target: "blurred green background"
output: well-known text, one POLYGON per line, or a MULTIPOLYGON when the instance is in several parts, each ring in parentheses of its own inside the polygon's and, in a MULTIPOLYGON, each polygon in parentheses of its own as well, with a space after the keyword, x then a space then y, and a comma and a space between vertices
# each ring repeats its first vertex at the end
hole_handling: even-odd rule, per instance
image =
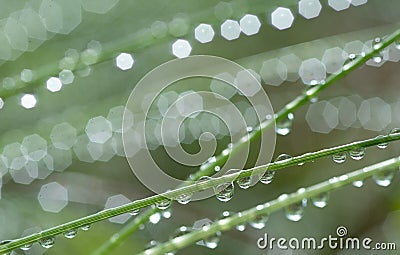
MULTIPOLYGON (((173 0, 133 1, 91 1, 87 0, 61 1, 11 1, 1 0, 0 5, 1 28, 9 43, 2 46, 5 53, 0 68, 0 81, 3 80, 0 96, 6 102, 0 112, 0 144, 3 148, 9 144, 22 141, 27 135, 40 134, 51 147, 50 135, 54 126, 65 121, 76 128, 78 136, 85 133, 85 127, 89 119, 99 116, 106 117, 112 107, 124 105, 132 89, 142 76, 162 63, 175 58, 170 48, 176 37, 188 40, 192 47, 191 55, 206 54, 219 56, 235 61, 259 74, 264 62, 293 54, 301 61, 311 58, 322 60, 326 51, 331 48, 352 49, 349 43, 359 40, 368 46, 368 41, 398 29, 400 2, 395 0, 370 0, 365 4, 336 11, 325 1, 321 1, 322 10, 314 19, 306 19, 298 13, 298 1, 291 0, 277 1, 237 1, 227 2, 218 8, 220 1, 177 1, 173 0), (63 86, 61 91, 52 94, 46 88, 46 80, 60 71, 59 61, 64 58, 66 50, 75 49, 82 53, 92 39, 101 43, 102 50, 97 64, 89 65, 90 74, 82 78, 78 75, 89 68, 79 60, 74 70, 75 78, 72 84, 63 86), (238 40, 228 41, 220 36, 220 26, 225 19, 239 20, 247 13, 257 15, 262 24, 259 33, 249 36, 241 34, 238 40), (7 21, 21 19, 24 10, 32 10, 40 14, 47 30, 41 39, 21 36, 15 26, 13 37, 6 32, 7 21), (181 16, 187 23, 187 31, 177 37, 167 33, 162 39, 148 36, 155 21, 171 22, 181 16), (281 31, 271 25, 271 12, 280 6, 289 8, 294 16, 293 26, 281 31), (216 34, 212 42, 203 45, 194 39, 194 28, 201 23, 212 24, 216 34), (115 58, 121 51, 133 54, 135 62, 131 71, 120 71, 115 64, 115 58), (23 93, 35 94, 38 101, 34 109, 25 109, 19 104, 23 93), (34 81, 26 83, 20 80, 20 71, 30 68, 34 74, 34 81), (19 40, 27 40, 26 49, 16 47, 19 40), (9 87, 7 77, 13 79, 14 85, 9 87)), ((7 166, 3 166, 0 205, 0 240, 17 238, 36 230, 47 228, 103 210, 108 198, 120 194, 132 200, 152 195, 134 176, 125 158, 118 155, 104 161, 82 162, 75 154, 74 146, 70 152, 72 164, 62 171, 49 171, 40 161, 38 172, 47 178, 41 179, 27 175, 7 174, 7 166), (41 186, 56 182, 68 190, 67 206, 57 213, 44 211, 38 199, 41 186)), ((384 134, 400 124, 400 100, 398 63, 400 51, 392 47, 390 53, 385 53, 382 66, 364 65, 320 94, 317 102, 305 106, 294 113, 295 119, 290 134, 277 137, 275 157, 283 153, 295 155, 384 134), (328 115, 324 109, 334 109, 328 115)), ((256 230, 249 227, 243 232, 234 230, 224 233, 215 251, 195 244, 177 254, 266 254, 265 250, 258 249, 255 242, 266 233, 276 237, 324 237, 335 234, 337 226, 346 226, 349 232, 348 236, 370 237, 375 241, 400 243, 400 215, 399 184, 397 179, 388 187, 382 188, 369 179, 361 189, 351 186, 332 192, 327 208, 321 209, 308 205, 300 222, 289 222, 281 211, 271 215, 266 229, 256 230)), ((224 203, 212 198, 183 205, 175 204, 171 207, 172 217, 156 224, 148 223, 144 229, 134 234, 111 254, 133 254, 141 250, 151 240, 166 241, 175 229, 182 225, 192 226, 194 221, 205 218, 215 219, 225 210, 240 211, 329 178, 398 155, 399 151, 398 143, 392 143, 386 149, 368 148, 364 159, 357 161, 349 159, 344 164, 335 164, 330 157, 279 171, 270 186, 259 184, 247 190, 236 189, 231 202, 224 203)), ((73 241, 58 236, 55 245, 47 251, 36 244, 27 254, 89 254, 124 225, 103 221, 93 225, 89 231, 79 233, 73 241)), ((298 63, 288 60, 288 75, 279 86, 273 86, 262 80, 263 87, 268 94, 275 112, 301 93, 305 86, 297 75, 298 63)), ((267 254, 322 254, 320 251, 275 251, 267 254)), ((324 250, 323 254, 365 254, 365 251, 340 251, 324 250)), ((227 145, 229 138, 218 134, 218 153, 227 145)), ((189 151, 198 151, 198 142, 192 140, 184 147, 189 151)), ((194 89, 188 81, 178 92, 194 89)), ((162 157, 163 151, 159 146, 153 153, 162 157)), ((173 169, 170 174, 182 175, 180 169, 173 169)), ((176 166, 165 159, 163 167, 176 166)), ((68 163, 68 159, 61 157, 61 163, 68 163)), ((272 73, 271 79, 281 79, 272 73)), ((120 134, 114 133, 115 142, 120 134)), ((44 203, 56 203, 50 200, 44 203)), ((385 252, 381 254, 399 254, 385 252)))

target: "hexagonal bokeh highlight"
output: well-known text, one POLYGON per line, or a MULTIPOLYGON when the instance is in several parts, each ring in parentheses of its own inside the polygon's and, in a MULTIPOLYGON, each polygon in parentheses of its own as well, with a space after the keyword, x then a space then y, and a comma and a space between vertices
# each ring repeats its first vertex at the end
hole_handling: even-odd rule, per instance
POLYGON ((356 41, 353 41, 346 43, 344 48, 343 49, 348 55, 353 54, 357 55, 361 55, 368 51, 368 47, 362 42, 358 40, 354 40, 356 41))
POLYGON ((168 31, 168 26, 166 22, 161 21, 157 20, 158 21, 153 22, 150 28, 151 30, 151 32, 154 37, 159 39, 163 38, 167 35, 168 31))
POLYGON ((98 116, 93 118, 89 120, 86 126, 85 131, 90 141, 97 143, 104 143, 112 137, 112 127, 111 123, 107 119, 102 116, 98 116))
POLYGON ((23 168, 28 161, 28 158, 23 153, 22 149, 22 145, 19 143, 13 143, 6 145, 3 149, 3 155, 6 164, 9 169, 19 170, 23 168))
POLYGON ((3 29, 4 33, 8 40, 11 47, 16 50, 22 51, 26 51, 28 48, 28 37, 26 31, 20 23, 19 21, 11 17, 9 17, 6 21, 6 22, 3 29))
POLYGON ((280 56, 280 60, 285 64, 287 71, 287 76, 286 80, 289 81, 294 82, 298 80, 299 78, 299 76, 298 71, 302 62, 300 58, 295 55, 295 54, 292 53, 281 57, 280 56))
POLYGON ((291 27, 294 20, 294 17, 290 9, 282 7, 279 7, 271 13, 271 22, 273 26, 280 30, 282 30, 287 29, 291 27))
POLYGON ((338 109, 328 101, 323 100, 312 104, 309 107, 306 114, 306 120, 308 124, 312 131, 320 133, 328 133, 332 131, 337 126, 339 121, 338 118, 338 109))
POLYGON ((37 103, 37 99, 35 95, 29 94, 25 94, 21 97, 20 102, 21 106, 27 109, 31 109, 35 107, 37 103))
POLYGON ((253 96, 261 90, 262 88, 260 84, 261 79, 259 75, 253 70, 252 69, 248 69, 246 70, 242 70, 237 73, 235 81, 238 89, 239 89, 239 93, 241 93, 246 96, 253 96))
POLYGON ((21 150, 30 160, 37 161, 41 160, 47 153, 47 141, 37 134, 32 134, 34 135, 29 135, 25 137, 24 138, 22 144, 21 150))
POLYGON ((193 92, 188 92, 190 93, 182 93, 178 98, 175 105, 178 112, 183 116, 194 118, 198 113, 193 114, 193 112, 203 110, 203 100, 202 96, 197 93, 193 92))
POLYGON ((337 11, 341 11, 346 9, 349 8, 351 0, 328 0, 328 5, 333 9, 337 11))
POLYGON ((359 6, 367 3, 369 1, 367 0, 351 0, 351 4, 354 6, 359 6))
POLYGON ((42 186, 39 193, 37 198, 43 210, 49 212, 57 213, 67 206, 68 202, 68 193, 67 189, 63 186, 56 182, 52 182, 42 186))
POLYGON ((51 92, 55 92, 60 91, 62 87, 62 83, 60 79, 56 77, 52 77, 48 79, 46 83, 46 88, 51 92))
POLYGON ((333 104, 338 109, 339 113, 339 125, 336 127, 339 129, 346 129, 353 126, 352 125, 357 121, 357 108, 354 102, 353 102, 349 99, 346 97, 337 97, 330 100, 329 100, 331 104, 333 104))
POLYGON ((109 11, 117 4, 119 0, 82 0, 82 5, 83 9, 89 12, 97 13, 102 14, 106 13, 109 11))
POLYGON ((300 0, 298 4, 298 10, 300 15, 307 19, 310 19, 318 17, 322 8, 322 6, 319 0, 300 0))
POLYGON ((241 31, 241 29, 239 24, 237 21, 228 19, 221 25, 221 36, 226 39, 229 40, 233 40, 239 38, 241 31))
POLYGON ((374 97, 363 101, 360 106, 358 110, 357 116, 363 128, 373 131, 381 131, 385 129, 391 122, 392 118, 391 107, 385 101, 378 97, 374 97))
POLYGON ((123 106, 117 106, 110 109, 108 114, 107 117, 112 126, 112 131, 117 133, 121 133, 124 131, 122 130, 127 130, 133 127, 134 121, 134 116, 132 112, 128 109, 127 109, 123 106), (123 121, 124 111, 125 113, 125 121, 123 121))
POLYGON ((215 33, 211 25, 202 23, 195 28, 195 39, 201 43, 206 43, 211 42, 214 37, 215 33))
POLYGON ((316 85, 325 81, 326 77, 326 68, 324 64, 319 60, 315 58, 311 58, 303 61, 299 69, 299 75, 305 85, 316 85))
POLYGON ((261 25, 261 23, 256 15, 247 14, 241 18, 240 21, 240 27, 242 32, 248 36, 256 34, 259 32, 261 25))
POLYGON ((89 163, 93 163, 95 161, 91 155, 88 150, 88 145, 90 141, 87 135, 85 133, 84 135, 78 136, 74 145, 73 146, 73 150, 78 159, 81 161, 89 163))
POLYGON ((345 51, 338 47, 334 47, 334 48, 327 49, 324 53, 322 58, 322 62, 325 66, 326 68, 326 72, 331 74, 340 72, 342 69, 345 62, 348 58, 348 54, 345 51))
POLYGON ((173 43, 172 46, 172 53, 178 58, 184 58, 189 56, 192 50, 192 48, 190 44, 187 40, 179 39, 173 43))
MULTIPOLYGON (((121 194, 117 194, 119 195, 115 195, 108 198, 105 204, 105 208, 103 209, 107 209, 123 205, 132 202, 128 198, 121 194)), ((128 221, 131 216, 131 215, 127 213, 128 214, 124 214, 110 218, 109 221, 114 223, 123 224, 127 221, 128 221)))
POLYGON ((123 71, 128 70, 132 68, 134 63, 134 60, 131 54, 127 53, 120 53, 116 58, 115 63, 116 61, 116 66, 123 71))
POLYGON ((51 140, 55 148, 66 150, 71 149, 74 144, 76 140, 77 136, 77 130, 73 126, 66 122, 64 122, 54 126, 51 132, 50 137, 51 140))
POLYGON ((72 163, 72 154, 71 150, 60 149, 55 147, 56 146, 49 146, 48 149, 48 156, 50 156, 52 160, 52 162, 50 166, 48 162, 48 166, 50 169, 59 172, 61 172, 68 168, 72 163))
POLYGON ((260 73, 260 74, 262 78, 265 83, 270 85, 277 86, 283 83, 287 78, 287 68, 285 64, 280 60, 276 58, 274 58, 264 62, 261 68, 260 73))
POLYGON ((210 89, 211 91, 220 95, 228 99, 232 98, 236 93, 236 88, 230 85, 223 81, 222 80, 230 81, 233 83, 235 78, 230 74, 226 72, 222 73, 215 76, 215 79, 212 80, 210 84, 210 89))
POLYGON ((62 70, 59 74, 59 79, 62 83, 63 84, 71 84, 74 80, 75 77, 72 71, 70 70, 64 70, 66 69, 62 70))

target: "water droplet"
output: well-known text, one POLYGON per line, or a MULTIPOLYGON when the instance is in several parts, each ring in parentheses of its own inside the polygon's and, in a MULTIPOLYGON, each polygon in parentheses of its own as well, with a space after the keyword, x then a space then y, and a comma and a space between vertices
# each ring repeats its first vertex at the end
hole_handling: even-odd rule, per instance
POLYGON ((288 220, 296 222, 302 219, 303 215, 303 210, 307 203, 307 201, 308 200, 304 199, 300 202, 296 203, 290 205, 285 208, 285 215, 288 220))
POLYGON ((212 235, 202 241, 204 241, 204 246, 208 248, 213 249, 217 248, 218 244, 220 240, 221 232, 217 231, 214 235, 212 235))
POLYGON ((246 126, 246 131, 249 133, 253 131, 253 127, 249 126, 247 128, 246 126))
MULTIPOLYGON (((227 218, 232 216, 236 213, 234 212, 229 211, 225 211, 215 220, 219 220, 227 218)), ((245 224, 240 224, 235 227, 238 231, 244 231, 246 227, 245 224)), ((238 214, 241 215, 240 211, 238 214)))
POLYGON ((155 247, 161 243, 154 240, 152 240, 144 246, 145 249, 149 249, 155 247))
POLYGON ((132 210, 129 214, 133 216, 135 216, 139 214, 140 213, 140 209, 136 209, 132 210))
POLYGON ((267 172, 266 170, 260 179, 260 182, 264 184, 268 184, 271 183, 275 174, 275 171, 267 170, 267 172))
POLYGON ((325 192, 323 192, 311 198, 313 205, 319 208, 323 208, 327 205, 329 197, 329 193, 325 192))
POLYGON ((220 166, 215 166, 214 169, 216 172, 220 171, 220 166))
POLYGON ((234 190, 234 186, 232 182, 230 183, 224 183, 217 185, 214 189, 216 196, 216 197, 219 201, 226 202, 230 200, 233 196, 234 190))
POLYGON ((393 128, 389 133, 389 135, 397 134, 400 133, 400 128, 393 128))
POLYGON ((373 175, 373 179, 377 185, 384 187, 386 187, 390 185, 391 184, 395 174, 395 171, 392 169, 388 170, 381 171, 373 175))
POLYGON ((65 233, 64 231, 64 236, 69 239, 70 239, 74 238, 77 234, 77 229, 69 229, 71 230, 67 230, 65 233))
POLYGON ((243 189, 246 189, 250 187, 251 183, 251 177, 243 177, 241 178, 240 178, 236 181, 238 186, 243 189))
POLYGON ((264 228, 265 227, 268 220, 269 216, 268 214, 260 214, 262 215, 258 215, 253 219, 249 221, 249 225, 254 228, 259 230, 264 228))
POLYGON ((47 249, 52 247, 53 246, 55 242, 55 238, 53 237, 46 237, 48 238, 43 238, 39 240, 39 243, 42 247, 47 249))
POLYGON ((153 224, 157 224, 161 219, 161 214, 157 212, 157 213, 152 214, 149 218, 149 222, 153 224))
POLYGON ((284 119, 276 123, 276 125, 275 130, 278 135, 280 135, 284 136, 289 134, 292 128, 294 117, 295 116, 291 113, 289 113, 284 119))
MULTIPOLYGON (((382 40, 380 37, 375 37, 377 38, 373 39, 372 44, 373 50, 377 49, 381 46, 382 40)), ((380 51, 379 53, 378 53, 372 57, 372 60, 376 63, 381 63, 383 59, 382 54, 380 51)))
POLYGON ((356 180, 358 181, 354 181, 352 184, 353 186, 359 188, 363 186, 364 182, 361 180, 356 180))
POLYGON ((91 225, 85 225, 81 227, 81 230, 86 231, 88 231, 90 229, 91 225))
POLYGON ((171 239, 187 234, 191 232, 191 228, 184 226, 182 226, 180 227, 174 231, 173 236, 172 234, 171 239))
POLYGON ((163 218, 168 219, 172 216, 171 210, 169 209, 162 211, 161 214, 163 218))
POLYGON ((26 244, 19 248, 22 249, 20 250, 26 251, 30 250, 33 245, 33 243, 28 243, 30 244, 26 244))
POLYGON ((165 210, 165 209, 169 208, 169 207, 171 204, 171 200, 167 199, 164 199, 164 200, 157 202, 156 203, 156 207, 161 210, 165 210))
POLYGON ((337 163, 341 163, 345 162, 347 157, 345 152, 341 152, 337 153, 333 155, 332 156, 333 161, 337 163))
POLYGON ((286 161, 284 162, 291 160, 292 158, 293 157, 287 154, 280 154, 275 160, 274 162, 278 162, 279 161, 281 162, 286 161))
POLYGON ((353 53, 352 53, 348 55, 348 57, 344 63, 343 68, 345 70, 349 69, 349 68, 356 59, 357 57, 357 55, 353 53))
POLYGON ((355 160, 360 160, 364 157, 365 153, 365 148, 361 147, 359 147, 354 149, 349 152, 350 157, 355 160))
MULTIPOLYGON (((203 182, 206 182, 212 179, 211 177, 207 176, 203 176, 199 178, 196 182, 196 184, 201 185, 202 185, 203 182)), ((199 191, 203 191, 207 189, 205 188, 201 188, 201 186, 199 191)))
POLYGON ((398 40, 394 43, 395 45, 395 46, 399 51, 400 49, 400 40, 398 40))
POLYGON ((192 197, 192 194, 190 193, 186 194, 182 194, 180 195, 175 199, 179 202, 177 203, 183 204, 187 204, 191 201, 192 197))
MULTIPOLYGON (((384 149, 388 147, 388 142, 383 142, 385 143, 378 144, 377 147, 381 149, 384 149)), ((379 135, 375 138, 378 139, 386 137, 383 135, 379 135)))

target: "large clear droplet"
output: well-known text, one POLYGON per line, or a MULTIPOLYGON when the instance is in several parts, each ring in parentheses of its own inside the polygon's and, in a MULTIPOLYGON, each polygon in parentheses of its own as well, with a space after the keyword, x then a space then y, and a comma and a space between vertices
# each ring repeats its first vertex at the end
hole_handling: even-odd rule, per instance
POLYGON ((230 183, 224 183, 217 185, 214 189, 216 196, 216 197, 219 201, 226 202, 230 200, 233 196, 234 190, 234 186, 232 182, 230 183))
POLYGON ((268 220, 269 216, 268 214, 260 214, 262 215, 258 215, 253 219, 249 221, 249 225, 254 228, 257 229, 261 229, 265 228, 266 224, 268 220))
POLYGON ((308 200, 304 199, 300 202, 296 203, 290 205, 285 208, 285 215, 288 220, 296 222, 302 219, 303 215, 304 208, 306 205, 308 200))
POLYGON ((164 210, 169 208, 171 204, 171 200, 167 199, 164 199, 164 200, 157 202, 156 203, 156 207, 161 210, 164 210))
MULTIPOLYGON (((381 149, 384 149, 388 147, 388 142, 383 142, 385 143, 378 144, 377 147, 381 149)), ((378 139, 386 137, 383 135, 379 135, 375 138, 378 139)))
POLYGON ((277 122, 276 125, 275 130, 278 135, 282 135, 283 136, 288 135, 291 131, 293 123, 294 117, 293 113, 289 113, 283 120, 277 122))
POLYGON ((48 238, 43 238, 39 240, 39 243, 42 247, 47 249, 52 247, 53 246, 55 242, 55 238, 53 237, 46 237, 48 238))
POLYGON ((260 182, 264 184, 270 184, 272 181, 274 177, 275 173, 275 171, 267 170, 267 172, 266 170, 260 179, 260 182))
POLYGON ((361 147, 359 147, 354 149, 349 152, 350 157, 355 160, 360 160, 364 157, 365 153, 365 148, 361 147))
POLYGON ((180 195, 175 199, 179 202, 177 203, 183 204, 187 204, 191 201, 192 197, 192 194, 190 193, 186 194, 182 194, 180 195))
POLYGON ((333 155, 332 156, 333 161, 337 163, 341 163, 345 162, 347 157, 345 152, 341 152, 337 153, 333 155))
POLYGON ((395 171, 391 169, 392 170, 387 170, 381 171, 373 175, 373 179, 377 185, 384 187, 386 187, 390 185, 391 184, 395 174, 395 171))
POLYGON ((70 239, 74 238, 77 234, 77 229, 69 229, 71 230, 67 230, 65 233, 64 231, 64 236, 69 239, 70 239))
POLYGON ((251 177, 241 177, 243 178, 239 178, 236 182, 240 188, 245 189, 249 188, 251 185, 251 177))
POLYGON ((358 181, 354 181, 352 184, 353 186, 358 188, 362 187, 364 183, 363 180, 356 180, 358 181))
POLYGON ((325 192, 323 192, 311 198, 313 205, 319 208, 323 208, 327 205, 329 197, 329 193, 325 192))

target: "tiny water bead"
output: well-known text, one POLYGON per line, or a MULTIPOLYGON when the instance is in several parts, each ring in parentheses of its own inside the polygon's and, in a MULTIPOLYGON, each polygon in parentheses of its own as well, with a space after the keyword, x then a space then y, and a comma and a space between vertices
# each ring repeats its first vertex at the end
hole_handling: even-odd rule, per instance
POLYGON ((182 226, 180 227, 174 231, 174 232, 170 239, 172 239, 183 235, 188 234, 192 231, 192 229, 186 226, 182 226))
POLYGON ((359 147, 354 149, 349 152, 350 157, 355 160, 360 160, 364 157, 365 153, 365 148, 361 147, 359 147))
MULTIPOLYGON (((203 242, 203 244, 202 245, 210 249, 214 249, 217 248, 218 245, 220 240, 221 232, 219 231, 214 234, 202 240, 203 242)), ((201 244, 201 240, 200 243, 198 242, 197 244, 201 244)))
MULTIPOLYGON (((221 213, 220 217, 219 217, 215 220, 219 220, 227 218, 232 216, 236 213, 235 212, 225 211, 221 213)), ((235 229, 242 232, 243 231, 246 229, 246 225, 244 224, 240 224, 235 226, 235 229)), ((238 214, 241 215, 240 211, 238 214)))
POLYGON ((71 230, 67 230, 63 235, 65 235, 63 236, 69 239, 71 239, 75 237, 76 237, 77 233, 77 229, 69 229, 71 230))
POLYGON ((227 202, 231 200, 233 196, 234 192, 234 186, 232 182, 230 183, 224 183, 217 185, 214 189, 216 196, 217 199, 222 202, 227 202))
POLYGON ((215 173, 216 172, 220 171, 220 166, 215 166, 214 169, 215 173))
POLYGON ((243 178, 239 178, 236 182, 239 187, 243 189, 247 189, 248 188, 251 186, 251 177, 241 177, 243 178))
POLYGON ((292 158, 293 157, 287 154, 281 154, 273 161, 276 162, 286 162, 291 160, 292 158))
POLYGON ((389 135, 398 134, 400 133, 400 128, 393 128, 389 133, 389 135))
POLYGON ((353 186, 358 188, 362 187, 364 183, 363 180, 356 180, 358 181, 354 181, 352 184, 353 186))
POLYGON ((267 170, 267 172, 266 170, 260 179, 260 182, 264 184, 270 184, 272 181, 274 177, 275 173, 275 171, 267 170))
MULTIPOLYGON (((378 144, 377 146, 379 149, 383 149, 387 148, 389 143, 387 142, 383 142, 385 143, 378 144)), ((386 137, 383 135, 379 135, 375 138, 378 139, 386 137)))
POLYGON ((47 249, 52 247, 53 246, 55 242, 55 238, 53 237, 45 237, 47 238, 43 238, 39 240, 39 243, 42 247, 47 249))
POLYGON ((90 229, 91 225, 85 225, 81 227, 81 230, 86 231, 88 231, 90 229))
POLYGON ((140 209, 136 209, 132 210, 129 214, 133 216, 135 216, 139 214, 140 213, 140 209))
POLYGON ((347 156, 345 152, 341 152, 337 153, 333 155, 332 156, 333 161, 337 163, 342 163, 346 161, 347 156))
POLYGON ((343 69, 346 70, 350 67, 357 58, 357 55, 353 53, 350 53, 348 56, 348 57, 345 61, 343 65, 343 69))
POLYGON ((192 194, 190 193, 186 194, 182 194, 178 196, 177 197, 176 199, 178 203, 185 205, 183 204, 188 204, 190 202, 192 198, 192 194))
POLYGON ((388 170, 384 170, 377 173, 372 177, 376 184, 380 186, 385 187, 389 186, 391 184, 396 172, 396 170, 392 169, 388 170))
POLYGON ((311 200, 314 206, 320 208, 324 208, 328 204, 329 194, 330 193, 324 192, 323 192, 311 198, 311 200))
POLYGON ((288 135, 291 131, 294 119, 294 117, 293 113, 289 113, 284 119, 277 122, 275 128, 276 133, 283 136, 288 135))
POLYGON ((167 199, 164 199, 164 200, 157 202, 156 203, 156 207, 161 210, 164 210, 169 208, 171 204, 171 200, 167 199))

